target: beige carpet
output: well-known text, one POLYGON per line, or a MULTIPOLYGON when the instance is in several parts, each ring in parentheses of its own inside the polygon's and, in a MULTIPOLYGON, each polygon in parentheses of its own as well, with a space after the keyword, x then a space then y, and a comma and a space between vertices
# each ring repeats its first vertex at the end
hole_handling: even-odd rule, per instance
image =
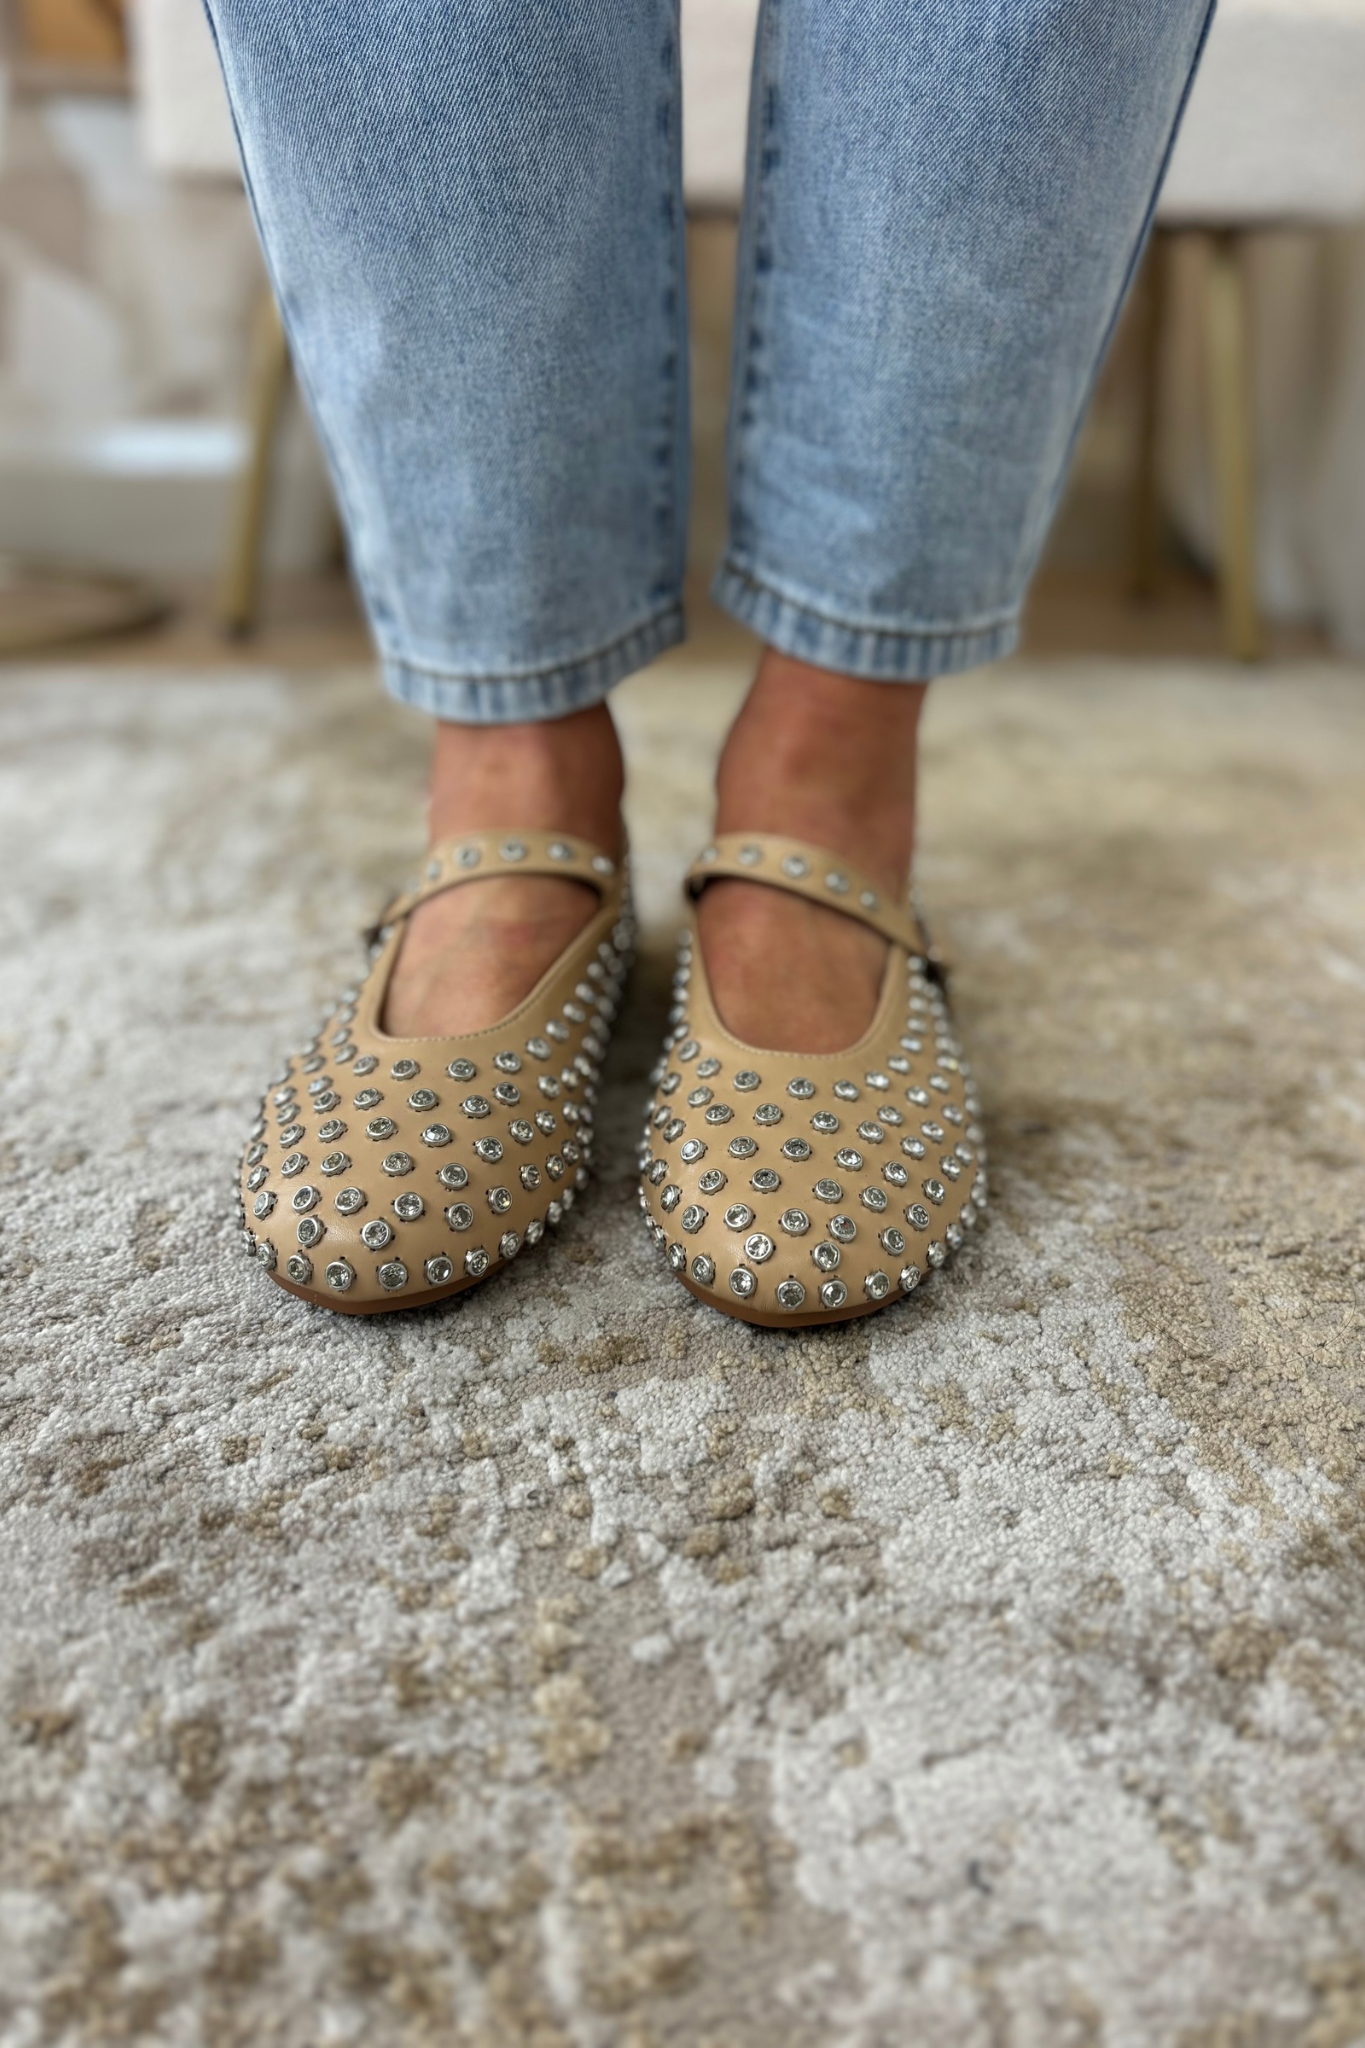
POLYGON ((461 2048, 1349 2048, 1365 2023, 1365 673, 1017 666, 938 688, 930 717, 923 889, 957 959, 957 1004, 993 1128, 993 1216, 962 1259, 910 1300, 834 1334, 756 1333, 694 1305, 650 1253, 635 1213, 631 1156, 643 1080, 660 1031, 677 869, 703 830, 707 759, 738 678, 677 660, 625 690, 647 945, 611 1068, 601 1180, 554 1240, 454 1308, 356 1323, 304 1309, 247 1266, 228 1216, 233 1156, 261 1081, 357 953, 351 937, 411 855, 423 732, 365 679, 37 670, 0 683, 4 985, 0 2037, 7 2048, 53 2043, 461 2044, 461 2048))

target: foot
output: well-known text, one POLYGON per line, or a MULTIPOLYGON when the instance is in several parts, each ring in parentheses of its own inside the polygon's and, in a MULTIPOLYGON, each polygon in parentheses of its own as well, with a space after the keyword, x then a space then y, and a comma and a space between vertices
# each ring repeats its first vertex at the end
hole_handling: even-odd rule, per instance
MULTIPOLYGON (((863 870, 885 893, 899 897, 909 873, 914 834, 917 726, 926 685, 872 682, 831 673, 768 650, 727 740, 718 770, 716 832, 780 832, 824 847, 863 870)), ((726 878, 708 884, 698 904, 699 933, 707 974, 721 1020, 731 1033, 756 1049, 836 1053, 863 1037, 871 1022, 881 990, 887 951, 885 941, 844 915, 760 884, 726 878)))
MULTIPOLYGON (((446 1036, 490 1027, 520 1003, 597 909, 596 892, 581 883, 546 877, 501 876, 461 884, 425 901, 411 915, 387 993, 383 1027, 393 1037, 446 1036)), ((431 843, 489 827, 518 826, 578 835, 617 858, 621 854, 619 814, 624 775, 619 740, 605 704, 559 718, 530 724, 485 726, 437 723, 429 817, 431 843)))

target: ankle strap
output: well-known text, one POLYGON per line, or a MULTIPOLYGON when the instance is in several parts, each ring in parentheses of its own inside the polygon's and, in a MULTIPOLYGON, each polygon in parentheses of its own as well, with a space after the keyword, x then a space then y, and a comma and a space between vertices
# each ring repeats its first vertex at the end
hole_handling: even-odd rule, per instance
POLYGON ((438 843, 427 852, 420 871, 388 905, 379 923, 387 928, 430 897, 459 884, 500 875, 547 875, 583 882, 596 889, 603 900, 620 895, 625 885, 627 860, 615 861, 592 843, 577 836, 510 827, 483 830, 438 843))
POLYGON ((688 871, 684 887, 694 900, 709 881, 722 877, 739 878, 779 888, 834 909, 872 928, 887 940, 925 958, 932 966, 940 966, 926 930, 908 898, 898 903, 876 889, 862 873, 841 858, 811 843, 772 834, 751 833, 720 836, 703 850, 688 871))

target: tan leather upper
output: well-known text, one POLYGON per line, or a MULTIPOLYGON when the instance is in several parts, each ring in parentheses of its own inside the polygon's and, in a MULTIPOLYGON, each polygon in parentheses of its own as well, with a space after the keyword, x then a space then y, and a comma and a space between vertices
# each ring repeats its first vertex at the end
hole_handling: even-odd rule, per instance
POLYGON ((369 972, 330 1008, 316 1037, 288 1060, 267 1090, 242 1163, 240 1190, 248 1249, 268 1270, 311 1299, 348 1310, 400 1307, 474 1283, 555 1224, 588 1177, 597 1075, 634 939, 625 868, 577 837, 512 828, 464 835, 432 850, 373 935, 369 972), (509 872, 577 879, 598 891, 600 909, 521 1006, 491 1029, 445 1038, 395 1039, 380 1028, 385 996, 407 915, 426 898, 472 879, 509 872))
POLYGON ((687 877, 691 897, 714 875, 740 875, 819 901, 874 928, 890 942, 877 1014, 859 1044, 833 1055, 812 1055, 754 1049, 735 1038, 717 1015, 691 917, 680 943, 673 1026, 647 1112, 641 1197, 648 1229, 674 1269, 720 1309, 767 1322, 835 1320, 909 1290, 957 1248, 986 1202, 984 1152, 969 1076, 948 1015, 941 968, 909 903, 892 903, 846 863, 804 842, 754 833, 719 840, 705 850, 687 877))

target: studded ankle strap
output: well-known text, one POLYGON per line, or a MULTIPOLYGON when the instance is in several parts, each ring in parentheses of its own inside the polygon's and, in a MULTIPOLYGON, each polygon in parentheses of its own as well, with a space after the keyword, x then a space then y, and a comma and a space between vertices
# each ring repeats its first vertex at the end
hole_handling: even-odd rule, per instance
POLYGON ((420 869, 386 908, 379 926, 389 927, 428 898, 458 884, 503 874, 544 875, 583 882, 596 889, 604 899, 622 891, 627 862, 614 860, 589 841, 573 836, 517 828, 500 828, 466 834, 437 844, 429 850, 420 869))
POLYGON ((709 881, 727 876, 771 885, 836 910, 872 928, 889 941, 923 957, 937 969, 938 960, 922 922, 908 899, 897 903, 872 885, 868 878, 844 860, 810 843, 772 834, 752 833, 720 836, 703 850, 688 871, 685 886, 689 896, 696 898, 709 881))

